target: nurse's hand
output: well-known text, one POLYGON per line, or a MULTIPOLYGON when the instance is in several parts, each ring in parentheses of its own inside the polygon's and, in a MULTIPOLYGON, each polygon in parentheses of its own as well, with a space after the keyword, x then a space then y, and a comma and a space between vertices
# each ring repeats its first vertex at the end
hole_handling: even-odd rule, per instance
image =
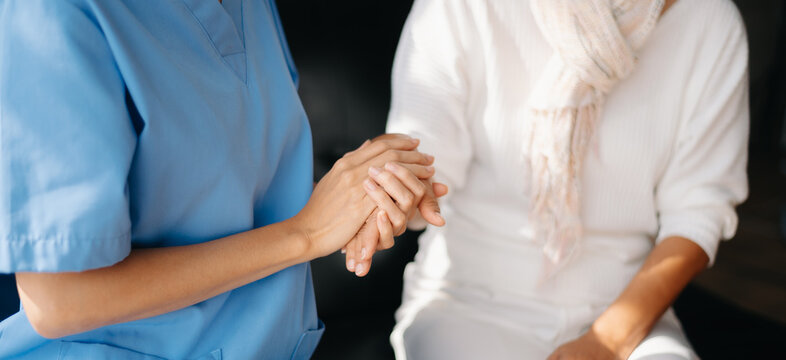
MULTIPOLYGON (((356 234, 378 205, 369 197, 363 187, 371 185, 367 180, 370 167, 381 168, 387 163, 394 162, 406 165, 418 172, 425 172, 427 167, 433 162, 434 158, 416 151, 419 141, 406 136, 398 136, 365 143, 358 149, 347 154, 336 162, 333 167, 317 184, 308 203, 296 216, 287 221, 293 229, 302 233, 307 240, 308 252, 311 258, 325 256, 345 246, 356 234)), ((400 210, 390 210, 391 216, 399 216, 400 210)))

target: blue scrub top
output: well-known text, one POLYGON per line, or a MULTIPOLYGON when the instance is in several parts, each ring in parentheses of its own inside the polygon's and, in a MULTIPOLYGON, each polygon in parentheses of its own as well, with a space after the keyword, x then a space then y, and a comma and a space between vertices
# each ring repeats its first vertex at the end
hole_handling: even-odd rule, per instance
MULTIPOLYGON (((131 248, 160 247, 199 243, 284 220, 296 214, 309 198, 312 187, 312 152, 309 124, 296 92, 296 75, 273 0, 177 0, 0 0, 0 272, 49 272, 78 271, 114 265, 128 255, 131 248)), ((52 341, 35 334, 23 310, 0 323, 0 358, 121 359, 298 359, 310 357, 324 329, 316 315, 310 268, 304 263, 195 305, 157 317, 110 326, 52 341)))

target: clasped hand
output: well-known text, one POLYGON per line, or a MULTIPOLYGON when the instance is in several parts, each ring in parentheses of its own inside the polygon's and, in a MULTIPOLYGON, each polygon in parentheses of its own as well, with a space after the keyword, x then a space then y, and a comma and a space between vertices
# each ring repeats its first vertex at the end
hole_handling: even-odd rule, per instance
POLYGON ((447 187, 439 183, 432 183, 431 178, 434 174, 433 157, 417 151, 419 141, 405 135, 387 134, 366 142, 358 149, 348 153, 338 160, 331 169, 316 186, 310 200, 294 220, 300 223, 314 257, 325 256, 340 249, 347 254, 347 269, 359 276, 364 276, 368 273, 374 252, 392 247, 394 243, 394 237, 404 232, 409 221, 419 215, 429 223, 439 226, 444 225, 444 219, 440 216, 437 198, 447 193, 447 187))
MULTIPOLYGON (((387 162, 383 168, 369 167, 368 172, 369 178, 364 181, 365 192, 377 203, 377 208, 354 237, 341 251, 346 254, 346 269, 361 277, 369 273, 373 254, 377 251, 391 248, 394 244, 394 237, 402 234, 406 229, 408 223, 416 217, 420 217, 427 222, 440 227, 446 223, 441 216, 437 198, 445 195, 448 190, 444 184, 431 182, 431 178, 434 174, 433 157, 427 155, 428 161, 427 166, 396 162, 387 162)), ((375 141, 403 136, 394 134, 387 134, 376 138, 375 141)))

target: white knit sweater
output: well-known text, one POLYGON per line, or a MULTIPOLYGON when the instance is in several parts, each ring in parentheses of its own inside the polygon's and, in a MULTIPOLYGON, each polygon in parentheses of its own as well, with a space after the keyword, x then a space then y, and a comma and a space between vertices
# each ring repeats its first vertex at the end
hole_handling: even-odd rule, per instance
POLYGON ((482 289, 499 298, 524 297, 562 303, 609 303, 620 293, 656 243, 669 236, 683 236, 699 244, 713 261, 720 240, 733 237, 737 223, 734 207, 747 196, 746 169, 748 125, 747 43, 742 21, 731 0, 680 0, 665 13, 642 50, 635 71, 610 92, 582 174, 582 218, 585 231, 577 257, 551 282, 542 287, 536 286, 543 258, 539 243, 533 241, 529 217, 528 161, 520 158, 524 126, 521 122, 529 94, 552 52, 536 25, 527 0, 416 0, 402 35, 394 65, 392 106, 387 131, 406 133, 421 139, 421 150, 436 156, 437 179, 448 184, 451 192, 442 204, 447 224, 444 228, 429 228, 420 240, 420 251, 407 273, 407 287, 482 289))

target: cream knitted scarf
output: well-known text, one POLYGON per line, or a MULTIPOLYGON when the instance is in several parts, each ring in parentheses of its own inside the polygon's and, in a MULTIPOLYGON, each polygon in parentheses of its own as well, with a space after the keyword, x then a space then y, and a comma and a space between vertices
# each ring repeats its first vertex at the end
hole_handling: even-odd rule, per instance
POLYGON ((529 110, 527 123, 530 128, 527 144, 532 171, 532 204, 531 219, 535 232, 535 238, 545 242, 543 249, 546 260, 545 277, 551 276, 575 251, 582 233, 580 214, 580 170, 595 128, 599 120, 605 97, 617 82, 626 77, 635 68, 635 50, 640 49, 655 25, 663 7, 665 0, 531 0, 531 8, 540 30, 555 52, 540 77, 528 102, 529 110))

